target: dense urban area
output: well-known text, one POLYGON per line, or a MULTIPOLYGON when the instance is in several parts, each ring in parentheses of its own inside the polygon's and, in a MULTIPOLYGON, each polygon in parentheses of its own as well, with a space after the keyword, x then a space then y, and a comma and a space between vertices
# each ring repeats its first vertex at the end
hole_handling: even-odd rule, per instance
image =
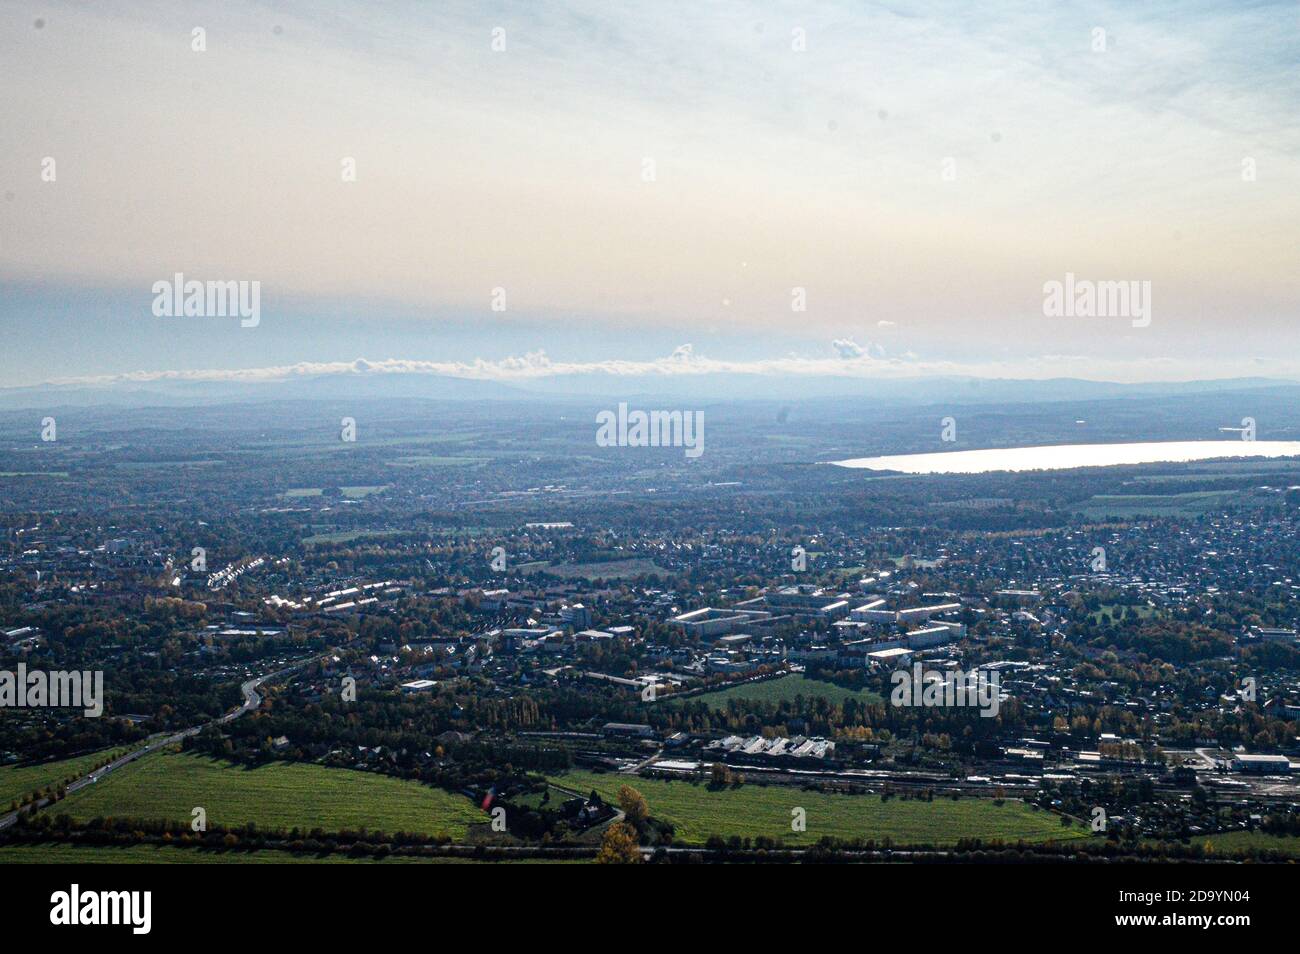
POLYGON ((1026 473, 909 476, 837 467, 827 462, 861 454, 1133 437, 1204 438, 1248 412, 1275 422, 1294 402, 1294 388, 1191 399, 884 407, 840 401, 704 403, 705 452, 693 458, 677 447, 601 447, 592 439, 601 402, 360 400, 52 410, 58 439, 42 440, 43 412, 5 411, 0 419, 0 669, 103 674, 102 714, 45 705, 0 710, 0 859, 75 857, 356 860, 445 858, 677 863, 729 860, 1282 860, 1300 852, 1300 816, 1291 760, 1300 758, 1300 461, 1249 459, 1026 473), (940 444, 940 421, 952 413, 962 441, 940 444))

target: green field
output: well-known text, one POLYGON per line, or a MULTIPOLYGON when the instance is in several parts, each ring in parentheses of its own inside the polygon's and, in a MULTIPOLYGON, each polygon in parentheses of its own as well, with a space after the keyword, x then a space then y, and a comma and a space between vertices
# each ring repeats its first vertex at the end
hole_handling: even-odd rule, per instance
POLYGON ((1090 518, 1152 516, 1194 516, 1232 506, 1258 506, 1261 502, 1247 491, 1237 490, 1217 490, 1165 495, 1095 495, 1080 505, 1079 510, 1090 518))
POLYGON ((388 485, 358 485, 356 486, 343 486, 340 489, 344 497, 350 499, 360 499, 383 491, 387 489, 388 485))
POLYGON ((742 699, 776 703, 794 700, 798 695, 807 698, 822 698, 834 704, 841 704, 847 699, 855 697, 863 701, 877 703, 883 701, 878 694, 867 690, 855 691, 828 682, 811 679, 799 673, 777 678, 740 685, 701 694, 684 701, 701 701, 709 703, 714 709, 725 710, 729 699, 742 699))
POLYGON ((355 531, 340 531, 319 533, 303 538, 302 542, 306 545, 347 543, 352 541, 373 538, 379 538, 397 535, 404 532, 399 530, 357 530, 355 531))
POLYGON ((33 791, 83 776, 89 772, 94 765, 106 759, 111 755, 124 754, 127 748, 105 750, 68 759, 28 766, 7 766, 0 769, 0 811, 7 811, 10 804, 14 799, 20 799, 33 791))
POLYGON ((194 806, 205 808, 209 826, 254 823, 263 828, 321 828, 327 831, 364 828, 392 833, 400 830, 433 835, 442 833, 463 841, 471 824, 484 822, 487 818, 465 797, 417 783, 348 769, 335 769, 309 764, 274 762, 255 768, 247 768, 193 754, 168 752, 147 756, 67 798, 55 810, 79 820, 107 817, 175 820, 190 823, 194 806))
MULTIPOLYGON (((360 485, 356 486, 344 486, 339 488, 344 498, 351 499, 358 499, 386 490, 388 485, 360 485)), ((291 488, 281 495, 287 498, 321 497, 323 493, 323 488, 291 488)))
POLYGON ((464 467, 481 465, 489 462, 492 458, 486 457, 429 456, 420 456, 402 457, 387 463, 392 466, 415 467, 464 467))
POLYGON ((1118 620, 1123 612, 1130 611, 1141 620, 1145 621, 1151 619, 1157 615, 1157 610, 1153 607, 1145 605, 1124 606, 1120 604, 1104 604, 1097 610, 1090 614, 1093 624, 1100 624, 1102 612, 1108 612, 1113 620, 1118 620))
POLYGON ((673 823, 678 841, 690 845, 703 844, 710 835, 779 838, 789 846, 810 845, 823 837, 891 840, 895 845, 952 844, 962 837, 1034 842, 1089 837, 1081 827, 1062 828, 1059 817, 1011 799, 999 806, 987 798, 935 799, 931 802, 904 801, 896 797, 884 802, 879 795, 823 794, 785 785, 759 786, 750 784, 714 791, 707 784, 575 771, 551 780, 583 794, 595 789, 605 800, 615 800, 620 786, 629 784, 646 796, 652 816, 673 823), (806 832, 791 831, 793 808, 803 808, 806 813, 806 832))
POLYGON ((1300 464, 1291 459, 1272 460, 1253 458, 1213 462, 1205 462, 1197 465, 1195 470, 1213 473, 1224 473, 1234 476, 1257 476, 1280 472, 1294 472, 1300 469, 1300 464))
POLYGON ((1259 831, 1236 831, 1227 833, 1196 837, 1193 842, 1203 845, 1218 854, 1231 854, 1238 851, 1255 850, 1266 850, 1278 851, 1295 856, 1300 856, 1300 836, 1274 835, 1259 831))
POLYGON ((355 858, 339 853, 312 855, 272 850, 244 851, 213 851, 204 849, 138 845, 121 847, 56 844, 0 846, 0 864, 255 864, 260 863, 283 864, 337 863, 352 864, 564 864, 587 863, 588 859, 526 859, 495 861, 448 857, 428 858, 415 857, 355 858))
POLYGON ((546 574, 568 579, 610 579, 631 578, 643 575, 658 574, 662 575, 668 572, 649 559, 632 558, 580 564, 562 564, 548 567, 544 570, 546 574))

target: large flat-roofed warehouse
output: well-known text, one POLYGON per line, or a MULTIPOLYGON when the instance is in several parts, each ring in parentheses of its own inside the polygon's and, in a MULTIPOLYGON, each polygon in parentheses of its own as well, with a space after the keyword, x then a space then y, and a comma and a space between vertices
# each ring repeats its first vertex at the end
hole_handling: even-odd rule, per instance
POLYGON ((1290 759, 1283 755, 1247 754, 1235 754, 1230 765, 1234 771, 1262 774, 1288 774, 1291 769, 1290 759))

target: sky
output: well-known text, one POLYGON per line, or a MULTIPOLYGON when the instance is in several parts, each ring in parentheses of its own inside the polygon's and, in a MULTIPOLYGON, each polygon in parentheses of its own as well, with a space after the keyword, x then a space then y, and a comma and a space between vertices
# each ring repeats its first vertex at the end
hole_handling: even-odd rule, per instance
POLYGON ((1055 376, 1134 381, 1260 376, 1300 378, 1300 3, 982 3, 368 2, 91 4, 10 0, 0 10, 0 324, 0 385, 185 376, 256 378, 339 369, 511 376, 604 370, 628 375, 734 370, 773 374, 1055 376), (186 280, 259 282, 259 318, 155 315, 155 283, 186 280), (1067 281, 1135 283, 1148 291, 1149 315, 1047 314, 1045 287, 1067 281))

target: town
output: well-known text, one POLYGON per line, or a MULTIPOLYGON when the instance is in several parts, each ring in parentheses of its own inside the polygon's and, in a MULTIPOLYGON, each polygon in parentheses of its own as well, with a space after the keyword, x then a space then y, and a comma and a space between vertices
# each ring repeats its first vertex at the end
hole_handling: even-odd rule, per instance
POLYGON ((292 427, 253 408, 231 421, 218 409, 179 410, 200 432, 161 433, 149 447, 122 446, 90 416, 55 446, 23 442, 24 417, 9 416, 1 669, 102 671, 104 713, 96 719, 56 707, 5 710, 0 734, 0 774, 17 778, 6 793, 0 840, 17 843, 138 841, 267 851, 510 852, 594 858, 617 850, 655 860, 907 853, 1285 858, 1300 833, 1293 759, 1300 759, 1299 463, 1230 461, 1053 473, 890 478, 788 461, 757 463, 751 449, 773 432, 797 432, 804 460, 820 461, 838 445, 841 420, 829 412, 791 424, 763 409, 723 409, 708 453, 691 460, 664 448, 592 448, 586 433, 537 451, 516 449, 537 417, 570 420, 573 408, 529 405, 486 434, 473 406, 439 408, 451 433, 391 422, 379 440, 340 447, 324 437, 290 457, 273 452, 292 427), (324 793, 281 807, 237 766, 286 771, 306 790, 355 785, 342 816, 324 793), (382 806, 368 817, 364 792, 382 778, 428 808, 411 818, 382 806), (186 793, 190 778, 232 787, 219 814, 186 793), (209 828, 188 825, 200 807, 209 828))

